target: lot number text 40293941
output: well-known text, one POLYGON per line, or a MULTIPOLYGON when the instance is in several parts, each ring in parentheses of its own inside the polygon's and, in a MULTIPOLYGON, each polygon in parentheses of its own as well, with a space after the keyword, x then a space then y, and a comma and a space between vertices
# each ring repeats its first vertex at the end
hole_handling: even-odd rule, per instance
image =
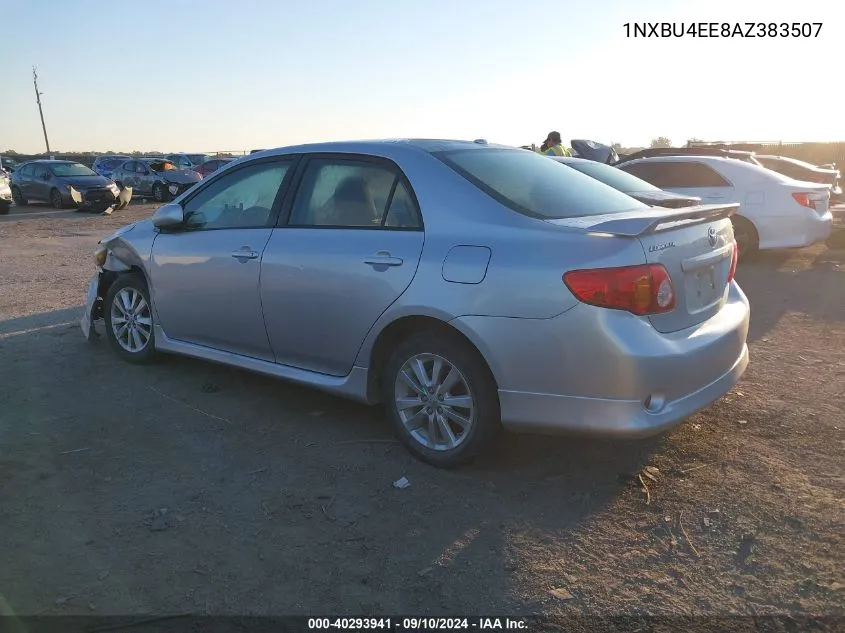
POLYGON ((729 38, 733 37, 750 38, 814 38, 819 36, 823 23, 819 22, 810 23, 744 22, 731 23, 713 22, 635 22, 624 24, 625 36, 629 38, 676 38, 687 37, 710 38, 729 38))

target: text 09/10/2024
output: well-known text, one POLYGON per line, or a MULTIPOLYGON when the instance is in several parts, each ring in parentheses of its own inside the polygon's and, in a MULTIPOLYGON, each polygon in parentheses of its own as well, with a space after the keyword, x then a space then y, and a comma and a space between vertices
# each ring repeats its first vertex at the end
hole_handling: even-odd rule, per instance
POLYGON ((710 38, 814 38, 819 37, 823 23, 819 22, 807 23, 795 22, 791 23, 763 22, 728 23, 718 22, 636 22, 624 24, 625 36, 629 38, 676 38, 687 37, 710 38))

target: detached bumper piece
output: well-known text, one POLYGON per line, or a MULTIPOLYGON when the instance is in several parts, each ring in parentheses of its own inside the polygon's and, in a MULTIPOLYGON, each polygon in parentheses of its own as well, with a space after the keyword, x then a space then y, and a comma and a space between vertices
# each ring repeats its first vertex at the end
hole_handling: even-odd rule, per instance
POLYGON ((196 183, 178 184, 172 183, 167 186, 167 191, 172 197, 176 197, 180 195, 185 191, 194 185, 196 183))
POLYGON ((78 210, 83 211, 88 211, 94 213, 102 212, 109 207, 115 204, 118 198, 111 189, 105 188, 94 188, 81 192, 71 187, 70 191, 71 197, 78 210))

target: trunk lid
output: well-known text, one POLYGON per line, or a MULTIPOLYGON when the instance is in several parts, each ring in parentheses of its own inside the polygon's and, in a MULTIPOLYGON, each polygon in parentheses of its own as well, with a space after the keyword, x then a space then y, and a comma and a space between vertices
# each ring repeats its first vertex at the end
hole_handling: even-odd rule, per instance
POLYGON ((625 192, 629 195, 642 202, 651 206, 656 206, 670 208, 681 208, 697 206, 702 204, 702 198, 694 196, 689 196, 661 190, 655 191, 631 192, 625 192))
POLYGON ((675 307, 671 312, 649 315, 649 321, 658 332, 669 333, 692 327, 710 318, 723 307, 727 299, 729 277, 735 241, 730 216, 738 210, 739 204, 702 205, 680 209, 655 209, 596 216, 569 218, 550 220, 552 224, 580 229, 586 232, 621 236, 639 240, 644 252, 646 263, 660 264, 665 267, 671 279, 675 295, 675 307))

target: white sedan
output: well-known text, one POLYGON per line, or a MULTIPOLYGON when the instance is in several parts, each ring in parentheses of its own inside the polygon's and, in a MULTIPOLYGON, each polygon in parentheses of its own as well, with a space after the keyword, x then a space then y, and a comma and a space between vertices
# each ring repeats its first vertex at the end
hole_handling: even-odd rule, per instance
POLYGON ((740 203, 740 209, 733 218, 735 236, 741 256, 758 249, 777 249, 805 247, 827 239, 832 226, 832 216, 829 210, 830 190, 828 185, 798 181, 763 167, 735 159, 706 156, 663 156, 633 160, 620 164, 619 168, 662 189, 682 194, 701 197, 704 203, 740 203))

